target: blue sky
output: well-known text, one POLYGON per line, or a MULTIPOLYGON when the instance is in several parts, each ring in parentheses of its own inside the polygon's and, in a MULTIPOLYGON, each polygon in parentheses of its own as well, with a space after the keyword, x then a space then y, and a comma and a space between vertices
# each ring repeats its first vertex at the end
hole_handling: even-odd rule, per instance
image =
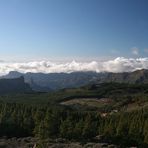
POLYGON ((62 60, 85 59, 83 60, 103 59, 119 57, 133 57, 131 58, 148 57, 148 0, 0 0, 0 59, 5 60, 28 60, 41 59, 62 60))

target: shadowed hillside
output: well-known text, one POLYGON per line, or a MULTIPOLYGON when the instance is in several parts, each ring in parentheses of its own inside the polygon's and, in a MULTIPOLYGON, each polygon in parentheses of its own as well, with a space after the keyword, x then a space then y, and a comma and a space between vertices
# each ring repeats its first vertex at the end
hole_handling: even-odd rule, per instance
POLYGON ((14 79, 0 79, 0 92, 1 96, 3 94, 10 94, 19 93, 23 93, 32 92, 32 90, 29 85, 30 84, 28 84, 24 82, 24 78, 22 77, 14 79))

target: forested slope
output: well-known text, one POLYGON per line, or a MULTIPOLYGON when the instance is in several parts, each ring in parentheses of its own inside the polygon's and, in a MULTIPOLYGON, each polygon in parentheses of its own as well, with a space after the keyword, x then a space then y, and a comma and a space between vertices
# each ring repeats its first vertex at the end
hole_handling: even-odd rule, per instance
POLYGON ((43 146, 53 139, 61 138, 70 141, 78 141, 82 143, 92 142, 106 142, 111 144, 113 143, 121 147, 133 146, 142 147, 148 147, 148 105, 147 107, 148 99, 148 88, 147 84, 106 83, 101 84, 95 84, 75 89, 64 89, 57 92, 45 93, 20 94, 10 95, 2 95, 0 98, 0 136, 15 137, 27 137, 29 136, 38 138, 37 145, 43 146), (85 99, 93 97, 99 100, 103 98, 108 98, 112 101, 104 106, 104 101, 98 108, 87 105, 75 104, 77 105, 62 105, 61 102, 65 101, 69 101, 72 99, 85 99), (94 137, 98 136, 101 137, 99 140, 94 137), (131 109, 131 104, 134 109, 131 109))

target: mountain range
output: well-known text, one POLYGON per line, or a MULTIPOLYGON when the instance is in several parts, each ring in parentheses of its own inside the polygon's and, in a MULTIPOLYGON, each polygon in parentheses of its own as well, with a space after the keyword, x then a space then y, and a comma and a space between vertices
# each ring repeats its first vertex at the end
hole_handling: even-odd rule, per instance
POLYGON ((22 76, 24 77, 25 82, 29 84, 33 90, 40 91, 49 91, 61 89, 66 88, 71 88, 78 87, 93 83, 113 82, 128 83, 148 83, 148 70, 142 69, 143 70, 138 70, 133 72, 115 73, 108 73, 106 72, 102 73, 90 72, 92 71, 86 72, 82 72, 62 73, 51 73, 47 74, 43 73, 29 73, 31 72, 25 73, 21 73, 16 71, 12 71, 10 72, 6 75, 0 77, 1 79, 6 78, 4 79, 9 79, 18 78, 22 76))
MULTIPOLYGON (((66 88, 78 87, 83 86, 92 82, 96 81, 96 80, 98 77, 98 73, 92 72, 82 72, 64 73, 51 73, 47 74, 43 73, 25 73, 25 74, 14 71, 10 71, 7 75, 0 77, 3 78, 11 79, 13 78, 17 78, 21 76, 23 76, 25 80, 26 83, 30 84, 30 85, 33 90, 40 91, 48 91, 61 89, 66 88)), ((99 75, 101 75, 100 73, 99 75)))

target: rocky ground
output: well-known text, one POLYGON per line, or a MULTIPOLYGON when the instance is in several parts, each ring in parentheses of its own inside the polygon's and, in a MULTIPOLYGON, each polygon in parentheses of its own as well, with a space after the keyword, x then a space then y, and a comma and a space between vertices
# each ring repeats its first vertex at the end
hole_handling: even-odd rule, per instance
POLYGON ((2 138, 0 138, 0 148, 117 148, 117 146, 105 143, 90 143, 82 144, 78 142, 65 142, 56 140, 54 141, 49 140, 47 143, 47 141, 41 142, 35 138, 30 137, 22 138, 10 138, 8 139, 4 137, 2 138))

